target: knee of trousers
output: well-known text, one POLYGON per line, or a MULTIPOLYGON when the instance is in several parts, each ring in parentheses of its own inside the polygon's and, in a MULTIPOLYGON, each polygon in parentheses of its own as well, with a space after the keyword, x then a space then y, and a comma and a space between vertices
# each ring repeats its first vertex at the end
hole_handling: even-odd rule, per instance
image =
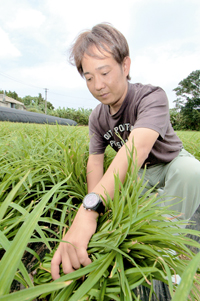
POLYGON ((198 207, 200 203, 200 162, 196 160, 196 166, 195 164, 184 166, 177 166, 170 171, 167 176, 166 182, 167 186, 167 192, 171 195, 177 196, 184 201, 174 207, 174 209, 180 212, 184 213, 183 219, 191 217, 198 207))
POLYGON ((200 162, 197 160, 188 160, 187 164, 184 164, 184 162, 182 162, 183 164, 176 165, 170 169, 169 170, 166 176, 166 181, 174 181, 180 185, 185 185, 189 186, 194 189, 197 188, 200 190, 200 162))

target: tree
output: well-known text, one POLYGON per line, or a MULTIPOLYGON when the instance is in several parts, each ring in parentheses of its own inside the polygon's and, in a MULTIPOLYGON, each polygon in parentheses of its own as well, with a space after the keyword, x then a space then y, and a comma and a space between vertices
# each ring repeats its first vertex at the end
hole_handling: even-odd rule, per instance
MULTIPOLYGON (((45 112, 45 99, 43 98, 41 93, 38 94, 40 95, 34 97, 29 95, 24 97, 23 98, 22 100, 26 107, 30 109, 32 109, 33 108, 43 112, 45 112)), ((54 106, 49 102, 47 102, 47 108, 50 110, 54 110, 54 106)))
POLYGON ((170 120, 172 125, 175 131, 176 130, 181 130, 181 116, 180 112, 178 112, 176 108, 173 108, 169 109, 170 116, 170 120))
POLYGON ((56 109, 55 108, 51 102, 47 101, 47 109, 52 110, 56 109))
POLYGON ((22 100, 24 104, 24 105, 28 107, 28 106, 32 106, 33 103, 35 103, 35 99, 33 98, 36 98, 29 95, 28 95, 24 97, 23 96, 22 100))
POLYGON ((13 92, 9 90, 9 92, 5 91, 5 94, 9 97, 14 98, 12 99, 18 100, 19 99, 18 95, 14 90, 13 92))
POLYGON ((200 70, 196 70, 196 71, 191 72, 188 77, 179 82, 178 87, 172 90, 176 92, 177 99, 174 101, 177 112, 180 112, 183 118, 182 121, 184 123, 183 127, 186 129, 196 130, 200 130, 200 70))
POLYGON ((9 90, 9 92, 8 92, 5 90, 6 91, 0 90, 0 94, 5 94, 7 96, 19 101, 22 102, 22 100, 14 90, 13 92, 9 90))

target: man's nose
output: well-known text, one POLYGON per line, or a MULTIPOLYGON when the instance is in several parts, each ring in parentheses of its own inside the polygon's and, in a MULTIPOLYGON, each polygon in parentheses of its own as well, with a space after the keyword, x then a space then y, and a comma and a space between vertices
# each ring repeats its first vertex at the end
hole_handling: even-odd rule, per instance
POLYGON ((96 77, 95 80, 95 89, 98 91, 103 89, 104 87, 105 89, 105 84, 101 77, 96 77))

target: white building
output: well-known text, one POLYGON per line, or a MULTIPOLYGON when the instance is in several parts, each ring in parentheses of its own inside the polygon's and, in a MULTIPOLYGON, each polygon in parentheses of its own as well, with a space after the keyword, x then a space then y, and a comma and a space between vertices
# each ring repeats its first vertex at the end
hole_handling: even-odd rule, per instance
POLYGON ((16 100, 12 98, 7 96, 4 94, 0 94, 0 108, 1 106, 4 107, 13 108, 21 110, 26 110, 26 108, 24 104, 23 103, 16 100))

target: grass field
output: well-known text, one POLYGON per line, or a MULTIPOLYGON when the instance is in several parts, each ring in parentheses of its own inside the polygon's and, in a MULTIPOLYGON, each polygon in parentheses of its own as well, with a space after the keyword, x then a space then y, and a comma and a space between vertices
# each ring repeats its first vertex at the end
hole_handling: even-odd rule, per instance
MULTIPOLYGON (((187 285, 180 291, 171 281, 167 281, 174 272, 184 277, 185 270, 192 275, 196 272, 198 259, 185 245, 200 247, 196 242, 186 239, 185 234, 193 230, 181 230, 176 227, 176 223, 171 222, 172 227, 167 227, 163 214, 171 212, 169 208, 160 209, 154 204, 157 196, 150 197, 151 190, 141 197, 140 192, 144 184, 137 176, 137 170, 131 173, 131 160, 129 171, 122 190, 118 189, 121 183, 116 175, 116 191, 113 201, 108 199, 108 212, 99 220, 97 232, 93 237, 89 245, 88 251, 91 256, 93 263, 87 267, 76 271, 70 275, 62 275, 59 281, 52 281, 50 273, 50 262, 56 247, 61 239, 63 234, 70 226, 83 197, 87 193, 86 176, 86 166, 89 146, 88 127, 73 127, 1 122, 0 127, 0 252, 0 300, 32 300, 41 296, 41 300, 68 300, 72 301, 83 300, 140 300, 134 293, 134 289, 141 284, 148 286, 152 292, 153 288, 152 279, 161 280, 168 285, 171 293, 174 297, 173 301, 187 300, 181 295, 183 291, 191 296, 198 293, 195 285, 199 283, 196 278, 185 276, 187 285), (166 251, 170 248, 183 257, 187 256, 190 260, 178 259, 166 251), (17 292, 17 283, 22 285, 27 289, 17 292), (173 294, 176 290, 177 297, 173 294)), ((200 132, 177 132, 187 150, 200 160, 200 132)), ((105 170, 113 158, 113 150, 107 149, 105 159, 105 170)), ((200 235, 195 230, 193 234, 200 235)))
POLYGON ((199 160, 200 160, 200 132, 192 131, 178 131, 176 132, 180 139, 182 140, 184 148, 192 154, 199 160))

